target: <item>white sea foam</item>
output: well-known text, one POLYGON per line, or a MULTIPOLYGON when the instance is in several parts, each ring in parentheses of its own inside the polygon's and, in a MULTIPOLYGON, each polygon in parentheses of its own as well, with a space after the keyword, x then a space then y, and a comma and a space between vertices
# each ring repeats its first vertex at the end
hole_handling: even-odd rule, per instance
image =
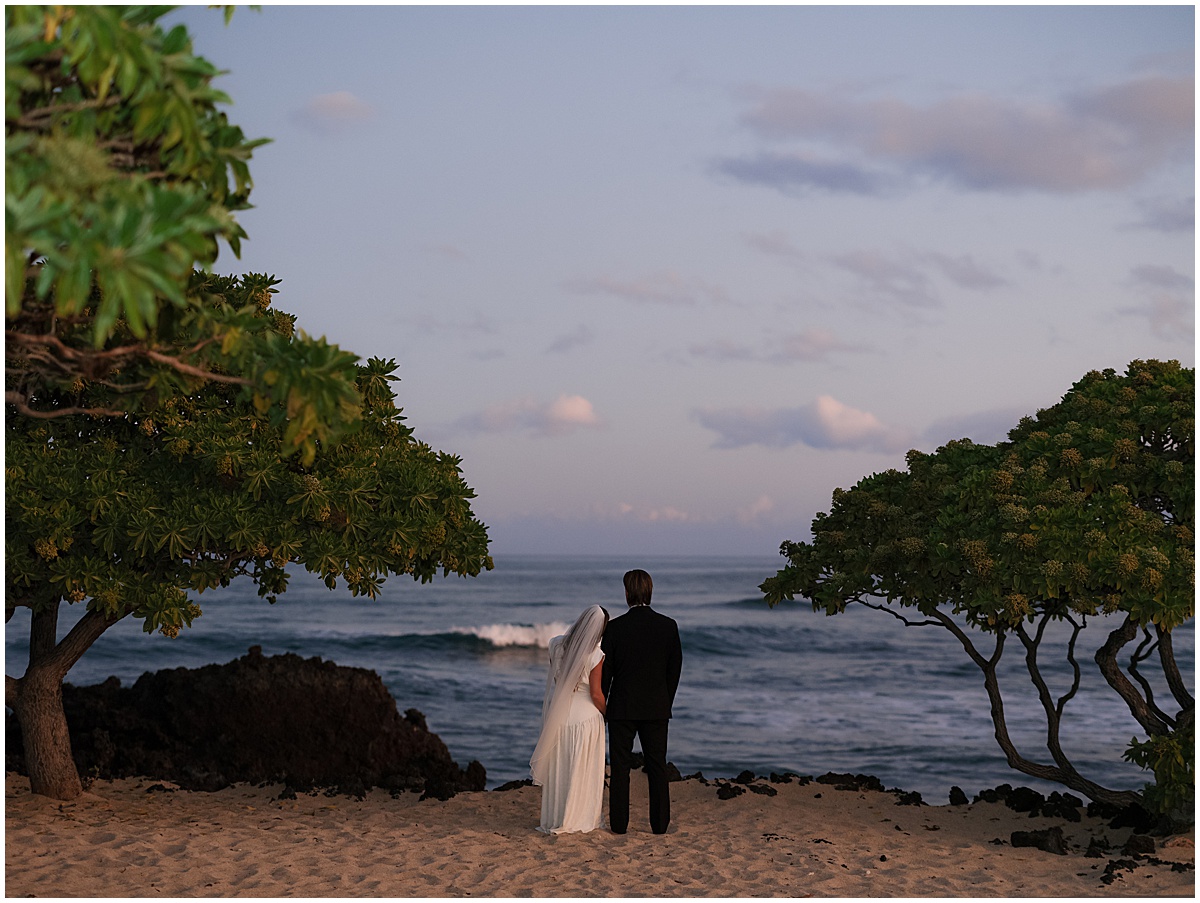
POLYGON ((451 632, 459 634, 472 635, 488 641, 497 647, 524 646, 547 649, 550 639, 566 632, 571 625, 565 622, 551 622, 542 624, 527 625, 515 624, 496 624, 477 627, 452 627, 451 632))

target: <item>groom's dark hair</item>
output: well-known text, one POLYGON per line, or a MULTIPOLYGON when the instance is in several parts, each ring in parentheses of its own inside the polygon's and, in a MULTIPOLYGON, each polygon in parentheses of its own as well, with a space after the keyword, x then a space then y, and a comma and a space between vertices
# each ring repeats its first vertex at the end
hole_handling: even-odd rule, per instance
POLYGON ((653 587, 652 579, 646 571, 638 569, 626 572, 623 579, 627 602, 631 606, 650 605, 653 587))

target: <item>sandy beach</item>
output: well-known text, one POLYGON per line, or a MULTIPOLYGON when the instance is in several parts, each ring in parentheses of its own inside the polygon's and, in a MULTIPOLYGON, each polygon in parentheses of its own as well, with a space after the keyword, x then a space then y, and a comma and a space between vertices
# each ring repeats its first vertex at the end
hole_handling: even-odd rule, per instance
POLYGON ((896 793, 835 789, 829 785, 757 782, 759 790, 720 800, 717 784, 690 780, 672 784, 673 826, 663 837, 651 834, 645 822, 645 782, 634 775, 630 833, 546 836, 537 833, 539 788, 462 793, 447 802, 373 790, 362 800, 316 793, 280 800, 281 785, 236 785, 215 793, 185 792, 151 780, 96 781, 84 796, 68 804, 33 795, 25 778, 9 773, 6 782, 5 896, 103 897, 186 896, 610 897, 681 896, 1173 897, 1194 897, 1194 836, 1155 838, 1155 852, 1138 857, 1121 851, 1131 832, 1086 816, 1079 822, 1021 815, 998 803, 926 806, 899 805, 896 793), (1061 826, 1068 850, 1065 856, 1010 844, 1011 833, 1061 826), (1109 845, 1100 858, 1084 855, 1095 837, 1109 845))

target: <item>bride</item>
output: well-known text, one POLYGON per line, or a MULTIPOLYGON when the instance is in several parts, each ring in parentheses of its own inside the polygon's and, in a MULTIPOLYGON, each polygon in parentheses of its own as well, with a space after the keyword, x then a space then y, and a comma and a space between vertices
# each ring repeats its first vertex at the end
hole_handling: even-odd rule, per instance
POLYGON ((542 728, 530 762, 533 782, 542 786, 541 822, 537 830, 547 833, 587 832, 602 826, 605 756, 604 714, 605 702, 601 688, 603 654, 599 645, 608 621, 608 614, 600 605, 587 607, 565 635, 553 638, 549 645, 550 661, 542 710, 542 728))

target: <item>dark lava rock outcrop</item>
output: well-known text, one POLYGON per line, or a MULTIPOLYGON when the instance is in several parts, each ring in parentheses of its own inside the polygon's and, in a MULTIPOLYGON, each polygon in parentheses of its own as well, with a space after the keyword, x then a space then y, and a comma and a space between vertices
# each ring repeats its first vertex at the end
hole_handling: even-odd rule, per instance
MULTIPOLYGON (((375 672, 291 654, 263 657, 260 647, 252 647, 247 655, 226 664, 148 672, 127 689, 114 677, 97 686, 63 686, 63 698, 76 764, 84 778, 146 777, 171 781, 188 790, 215 790, 236 782, 284 782, 291 791, 325 787, 356 795, 372 787, 419 792, 444 800, 460 790, 484 790, 486 774, 477 761, 462 769, 453 761, 445 744, 427 728, 423 714, 413 708, 400 716, 395 701, 375 672)), ((8 769, 24 772, 19 724, 9 717, 6 757, 8 769)))
POLYGON ((1032 847, 1058 855, 1067 855, 1067 847, 1062 828, 1056 826, 1044 830, 1024 831, 1015 831, 1011 833, 1011 843, 1013 847, 1032 847))
POLYGON ((876 776, 863 774, 847 774, 830 772, 819 776, 815 779, 820 784, 833 785, 836 790, 851 791, 871 791, 886 792, 883 784, 876 776))

